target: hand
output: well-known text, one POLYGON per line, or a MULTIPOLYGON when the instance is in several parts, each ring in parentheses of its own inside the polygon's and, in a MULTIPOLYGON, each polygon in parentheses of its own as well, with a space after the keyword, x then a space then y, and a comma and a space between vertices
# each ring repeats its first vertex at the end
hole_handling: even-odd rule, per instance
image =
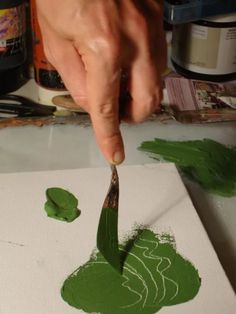
POLYGON ((120 91, 120 82, 122 70, 127 72, 129 78, 128 89, 132 99, 125 109, 124 120, 130 122, 140 122, 158 108, 162 97, 162 92, 160 76, 166 65, 166 51, 165 38, 162 23, 162 5, 156 0, 37 0, 38 17, 43 37, 45 53, 49 61, 59 72, 67 88, 76 102, 90 114, 97 142, 104 155, 109 162, 118 164, 124 160, 124 150, 122 138, 119 126, 119 108, 118 99, 120 91))

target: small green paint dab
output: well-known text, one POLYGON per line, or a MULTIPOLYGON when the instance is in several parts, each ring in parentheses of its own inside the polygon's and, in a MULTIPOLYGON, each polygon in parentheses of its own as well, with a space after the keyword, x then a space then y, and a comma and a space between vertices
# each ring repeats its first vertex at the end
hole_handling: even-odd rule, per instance
POLYGON ((46 191, 46 196, 47 200, 45 203, 44 208, 47 213, 48 217, 49 217, 63 221, 70 222, 74 221, 80 214, 81 213, 79 209, 78 208, 78 199, 71 193, 70 192, 58 187, 51 187, 53 188, 48 188, 46 191))

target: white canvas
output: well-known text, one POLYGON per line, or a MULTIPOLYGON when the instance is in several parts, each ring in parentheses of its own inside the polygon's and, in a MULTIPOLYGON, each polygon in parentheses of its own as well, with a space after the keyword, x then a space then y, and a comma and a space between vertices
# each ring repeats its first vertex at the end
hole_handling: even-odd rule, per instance
MULTIPOLYGON (((98 221, 101 209, 110 181, 110 168, 101 168, 79 169, 73 170, 4 174, 0 174, 0 253, 0 314, 70 314, 83 313, 65 304, 60 295, 60 289, 65 279, 79 266, 86 262, 95 246, 98 221), (45 189, 55 186, 67 189, 77 196, 82 214, 78 219, 71 223, 67 223, 48 218, 43 208, 45 200, 45 189)), ((152 165, 118 167, 120 182, 119 233, 121 240, 137 224, 147 224, 157 232, 166 231, 172 233, 175 237, 178 252, 192 262, 199 271, 202 282, 198 295, 192 300, 183 304, 164 308, 157 313, 166 314, 232 314, 236 313, 236 297, 222 268, 176 169, 173 164, 154 164, 152 165)))

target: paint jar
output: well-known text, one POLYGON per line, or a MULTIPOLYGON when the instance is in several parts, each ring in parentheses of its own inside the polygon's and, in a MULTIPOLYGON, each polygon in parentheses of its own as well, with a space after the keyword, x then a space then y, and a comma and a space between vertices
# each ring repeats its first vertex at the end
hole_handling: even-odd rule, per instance
POLYGON ((31 19, 33 34, 33 58, 35 77, 36 82, 41 86, 50 89, 56 89, 60 90, 65 89, 63 82, 55 68, 49 63, 45 56, 44 51, 42 37, 40 29, 38 22, 37 17, 36 5, 35 0, 31 0, 31 19))
POLYGON ((35 80, 38 85, 39 97, 39 101, 46 104, 51 104, 51 100, 54 96, 62 93, 65 94, 66 89, 62 80, 59 74, 55 68, 51 65, 44 54, 44 50, 41 32, 37 18, 36 5, 35 0, 31 0, 31 20, 33 35, 32 34, 33 40, 33 54, 34 76, 35 80))
POLYGON ((216 81, 218 82, 232 80, 236 79, 236 13, 227 15, 214 17, 191 23, 176 25, 174 26, 173 31, 171 59, 174 67, 178 73, 188 78, 200 80, 216 81))
POLYGON ((236 0, 164 0, 164 19, 171 24, 179 24, 188 23, 213 16, 225 14, 229 14, 236 11, 236 0))
POLYGON ((25 0, 1 0, 0 3, 0 94, 3 94, 14 91, 20 87, 26 80, 24 73, 26 57, 26 44, 25 33, 26 29, 25 24, 25 0))

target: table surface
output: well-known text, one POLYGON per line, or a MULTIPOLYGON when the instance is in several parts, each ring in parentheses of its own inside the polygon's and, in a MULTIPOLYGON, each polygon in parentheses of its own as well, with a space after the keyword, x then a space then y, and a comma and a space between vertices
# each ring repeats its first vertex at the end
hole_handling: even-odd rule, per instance
MULTIPOLYGON (((56 125, 52 126, 37 127, 31 126, 6 128, 0 130, 0 173, 26 172, 31 171, 55 170, 106 166, 107 164, 97 147, 91 126, 56 125)), ((204 191, 196 184, 183 177, 183 179, 198 213, 209 236, 232 285, 236 292, 236 197, 227 198, 211 195, 204 191)), ((210 138, 225 144, 236 145, 236 123, 227 124, 189 125, 182 125, 177 122, 173 121, 163 123, 155 121, 147 121, 138 125, 132 125, 122 124, 121 128, 124 140, 126 152, 126 159, 124 164, 128 165, 143 164, 153 162, 146 154, 137 150, 137 148, 142 141, 153 139, 155 137, 174 140, 184 140, 210 138)), ((35 98, 37 94, 37 88, 33 81, 29 81, 23 88, 19 90, 19 94, 35 98)), ((166 93, 163 101, 168 101, 166 93)))

